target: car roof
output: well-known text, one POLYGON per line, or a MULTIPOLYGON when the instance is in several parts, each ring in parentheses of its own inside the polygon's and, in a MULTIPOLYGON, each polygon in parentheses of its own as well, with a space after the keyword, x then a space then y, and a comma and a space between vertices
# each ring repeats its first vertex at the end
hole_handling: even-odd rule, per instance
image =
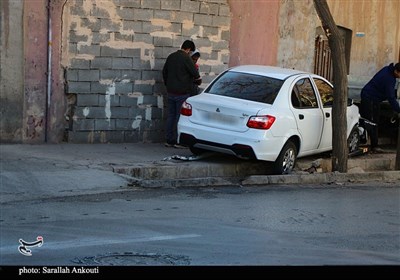
POLYGON ((294 75, 303 74, 308 74, 308 72, 296 70, 295 69, 283 68, 274 66, 258 65, 243 65, 239 66, 236 66, 229 69, 229 71, 241 72, 242 73, 247 73, 266 76, 278 79, 283 80, 290 76, 294 75))

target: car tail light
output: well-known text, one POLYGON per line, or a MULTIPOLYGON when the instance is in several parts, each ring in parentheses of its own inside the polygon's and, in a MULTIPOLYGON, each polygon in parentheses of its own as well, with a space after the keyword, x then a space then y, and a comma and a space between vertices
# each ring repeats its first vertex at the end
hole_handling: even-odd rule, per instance
POLYGON ((265 115, 261 116, 251 116, 248 121, 246 125, 250 128, 261 129, 269 129, 273 124, 276 118, 274 116, 268 115, 265 115))
POLYGON ((191 116, 192 114, 192 106, 188 103, 186 101, 182 104, 180 112, 181 114, 182 115, 187 116, 191 116))

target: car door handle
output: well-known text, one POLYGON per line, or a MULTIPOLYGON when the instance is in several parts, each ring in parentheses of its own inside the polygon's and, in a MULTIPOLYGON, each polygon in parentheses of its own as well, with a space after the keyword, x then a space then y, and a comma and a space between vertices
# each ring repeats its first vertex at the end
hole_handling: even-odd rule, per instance
POLYGON ((300 120, 304 119, 304 115, 303 114, 299 114, 299 118, 300 120))
POLYGON ((330 117, 330 113, 326 112, 325 115, 328 119, 330 117))

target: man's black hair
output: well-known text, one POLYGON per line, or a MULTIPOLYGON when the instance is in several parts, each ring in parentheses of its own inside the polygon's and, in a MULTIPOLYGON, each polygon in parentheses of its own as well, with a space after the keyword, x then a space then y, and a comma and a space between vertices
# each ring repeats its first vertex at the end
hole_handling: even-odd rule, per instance
POLYGON ((398 70, 396 71, 400 72, 400 61, 398 64, 397 62, 394 66, 395 70, 398 70))
POLYGON ((185 40, 182 45, 181 48, 182 49, 191 49, 189 50, 193 52, 194 50, 195 52, 195 45, 193 41, 189 40, 185 40))

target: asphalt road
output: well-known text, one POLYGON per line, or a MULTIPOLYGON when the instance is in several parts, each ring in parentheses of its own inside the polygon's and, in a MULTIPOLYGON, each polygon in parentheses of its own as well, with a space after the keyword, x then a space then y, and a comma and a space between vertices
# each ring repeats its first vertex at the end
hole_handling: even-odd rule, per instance
POLYGON ((126 189, 119 192, 52 198, 37 198, 1 203, 1 254, 0 265, 31 266, 167 266, 171 265, 186 266, 240 266, 247 265, 266 266, 287 265, 302 266, 317 265, 400 265, 400 188, 393 183, 370 184, 338 184, 309 186, 227 187, 210 188, 148 189, 126 189), (29 243, 35 241, 39 235, 43 238, 43 246, 31 246, 32 256, 25 256, 18 249, 20 238, 29 243))

